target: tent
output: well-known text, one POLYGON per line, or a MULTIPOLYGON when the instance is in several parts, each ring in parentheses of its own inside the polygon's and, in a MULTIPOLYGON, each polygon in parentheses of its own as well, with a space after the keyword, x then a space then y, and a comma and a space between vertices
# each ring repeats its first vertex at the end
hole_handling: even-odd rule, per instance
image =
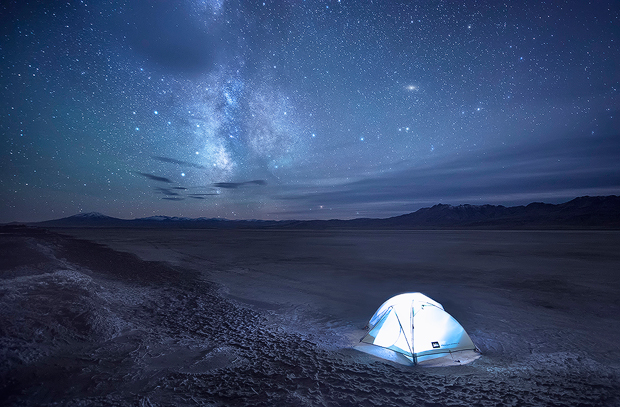
POLYGON ((414 364, 449 355, 453 360, 456 352, 472 351, 479 352, 462 326, 450 315, 446 312, 441 304, 420 293, 404 293, 391 298, 383 303, 369 321, 367 334, 360 341, 388 349, 403 355, 414 364))

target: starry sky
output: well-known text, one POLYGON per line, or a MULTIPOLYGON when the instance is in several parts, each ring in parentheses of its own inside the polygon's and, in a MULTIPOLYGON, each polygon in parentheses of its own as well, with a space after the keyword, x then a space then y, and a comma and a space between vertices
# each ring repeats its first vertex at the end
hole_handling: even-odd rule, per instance
POLYGON ((239 219, 321 219, 396 216, 438 203, 519 205, 535 201, 558 203, 583 195, 620 194, 620 3, 616 0, 545 1, 235 0, 15 1, 0 5, 0 222, 48 220, 94 210, 120 219, 158 215, 239 219))

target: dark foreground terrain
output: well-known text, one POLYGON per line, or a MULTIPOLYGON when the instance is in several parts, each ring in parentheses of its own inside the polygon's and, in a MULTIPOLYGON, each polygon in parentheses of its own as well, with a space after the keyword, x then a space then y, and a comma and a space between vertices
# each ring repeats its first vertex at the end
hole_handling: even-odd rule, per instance
POLYGON ((0 405, 214 405, 277 405, 562 406, 620 406, 620 232, 382 231, 334 231, 71 229, 51 231, 7 226, 0 230, 0 405), (465 366, 435 368, 405 366, 382 360, 354 349, 367 320, 385 299, 405 291, 421 291, 439 302, 463 325, 482 352, 481 358, 465 366))

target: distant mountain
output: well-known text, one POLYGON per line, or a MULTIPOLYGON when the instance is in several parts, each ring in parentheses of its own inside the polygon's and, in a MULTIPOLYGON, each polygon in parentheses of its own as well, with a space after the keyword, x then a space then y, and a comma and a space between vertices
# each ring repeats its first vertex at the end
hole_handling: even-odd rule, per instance
POLYGON ((156 228, 222 228, 226 229, 251 228, 327 229, 561 229, 620 229, 620 196, 613 196, 580 197, 565 203, 555 205, 536 202, 523 206, 506 207, 499 205, 471 205, 467 204, 455 206, 440 204, 411 213, 385 219, 375 219, 363 218, 350 220, 272 221, 250 220, 230 220, 215 218, 195 218, 156 216, 127 220, 110 217, 96 212, 80 214, 60 219, 36 223, 32 225, 47 227, 113 227, 156 228))
POLYGON ((121 225, 127 221, 104 215, 98 212, 90 212, 88 213, 82 213, 59 219, 35 223, 36 226, 53 227, 112 227, 121 225))
POLYGON ((88 213, 83 213, 59 219, 33 223, 29 225, 44 227, 59 228, 91 227, 108 228, 218 228, 260 228, 289 223, 285 221, 238 220, 230 220, 218 218, 194 218, 162 216, 154 216, 129 220, 121 219, 107 216, 97 212, 92 212, 88 213))
POLYGON ((429 227, 436 228, 447 228, 451 227, 466 228, 519 229, 575 229, 599 228, 608 229, 620 229, 620 197, 615 196, 593 197, 586 196, 577 198, 565 203, 555 205, 536 202, 523 206, 506 207, 499 205, 464 205, 454 206, 442 204, 436 205, 430 208, 424 208, 412 213, 391 218, 385 220, 386 226, 395 227, 413 226, 417 228, 429 227))

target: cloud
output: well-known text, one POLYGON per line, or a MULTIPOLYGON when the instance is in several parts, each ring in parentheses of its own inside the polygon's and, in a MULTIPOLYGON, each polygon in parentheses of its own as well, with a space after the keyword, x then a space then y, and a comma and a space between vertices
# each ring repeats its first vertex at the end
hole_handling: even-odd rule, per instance
POLYGON ((168 183, 172 183, 174 182, 169 179, 164 177, 158 176, 151 174, 139 172, 135 172, 138 174, 155 181, 168 183))
POLYGON ((253 181, 237 182, 238 183, 232 182, 223 182, 213 183, 212 185, 219 188, 230 189, 234 189, 247 185, 265 185, 268 183, 264 180, 251 180, 253 181))
MULTIPOLYGON (((620 193, 620 174, 617 170, 617 158, 620 154, 620 136, 610 137, 568 138, 517 146, 438 157, 424 165, 409 161, 399 170, 373 174, 346 182, 333 183, 331 178, 306 186, 292 186, 276 198, 286 201, 292 215, 307 215, 308 208, 331 208, 330 217, 357 217, 359 211, 371 213, 376 217, 385 217, 410 212, 437 203, 462 204, 460 203, 518 205, 544 199, 558 202, 583 195, 607 195, 620 193)), ((310 217, 322 216, 313 211, 310 217)))
POLYGON ((158 188, 154 188, 154 190, 165 195, 170 196, 179 196, 179 193, 175 192, 172 191, 173 188, 166 188, 156 187, 158 188))
POLYGON ((183 74, 197 75, 213 70, 216 50, 215 41, 208 27, 198 21, 194 16, 195 12, 184 2, 177 2, 137 0, 128 3, 118 22, 120 30, 125 33, 128 40, 134 51, 160 66, 168 72, 183 74))

